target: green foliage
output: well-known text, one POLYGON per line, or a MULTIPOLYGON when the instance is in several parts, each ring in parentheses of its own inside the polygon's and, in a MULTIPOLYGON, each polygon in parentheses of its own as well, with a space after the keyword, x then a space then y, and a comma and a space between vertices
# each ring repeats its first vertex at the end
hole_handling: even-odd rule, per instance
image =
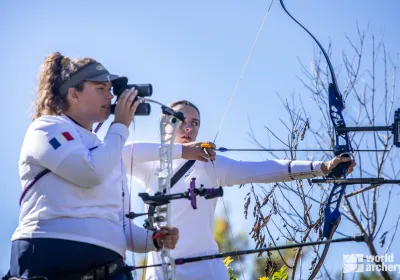
POLYGON ((287 280, 289 276, 287 272, 286 273, 287 267, 284 265, 283 265, 280 270, 276 272, 273 274, 272 278, 266 277, 265 276, 258 279, 259 280, 287 280))
MULTIPOLYGON (((238 250, 242 250, 247 248, 248 240, 245 232, 232 236, 230 233, 228 222, 226 218, 220 218, 216 218, 214 222, 214 238, 218 245, 220 252, 230 252, 238 250)), ((229 257, 230 261, 228 265, 230 269, 228 271, 230 279, 233 280, 237 279, 242 271, 242 267, 240 265, 239 258, 242 264, 244 257, 238 256, 240 257, 235 257, 235 263, 230 263, 234 260, 229 257)))
POLYGON ((288 275, 287 271, 286 273, 287 268, 286 266, 282 266, 280 270, 274 273, 273 278, 272 276, 272 280, 287 280, 289 275, 288 275))
MULTIPOLYGON (((280 270, 274 273, 272 277, 273 278, 265 277, 265 276, 258 279, 259 280, 287 280, 289 276, 286 270, 287 270, 287 266, 283 265, 280 270)), ((230 265, 233 261, 231 257, 228 257, 224 259, 224 264, 228 270, 229 278, 231 280, 238 280, 238 278, 236 278, 233 272, 233 270, 230 266, 230 265)))
POLYGON ((232 258, 230 257, 226 257, 228 258, 225 258, 223 262, 224 262, 224 264, 228 270, 229 279, 232 280, 238 280, 235 275, 233 270, 230 266, 230 263, 233 262, 232 258))

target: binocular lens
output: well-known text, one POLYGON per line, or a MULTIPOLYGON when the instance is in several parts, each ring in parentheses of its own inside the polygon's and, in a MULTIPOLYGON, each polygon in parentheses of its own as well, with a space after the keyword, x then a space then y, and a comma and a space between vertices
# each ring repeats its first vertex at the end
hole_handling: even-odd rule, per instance
POLYGON ((128 87, 126 88, 130 88, 129 89, 134 87, 138 92, 138 96, 141 97, 147 97, 152 96, 153 89, 151 84, 131 84, 126 86, 128 87))
MULTIPOLYGON (((150 115, 151 111, 151 108, 150 104, 146 103, 143 103, 139 104, 135 113, 135 116, 146 116, 150 115)), ((114 105, 111 105, 111 114, 114 114, 115 112, 115 110, 116 104, 112 104, 114 105)))

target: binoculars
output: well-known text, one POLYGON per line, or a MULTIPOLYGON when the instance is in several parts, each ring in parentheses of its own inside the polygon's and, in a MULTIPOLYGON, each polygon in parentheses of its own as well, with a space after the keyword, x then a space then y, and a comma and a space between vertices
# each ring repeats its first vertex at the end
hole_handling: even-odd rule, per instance
MULTIPOLYGON (((135 88, 138 92, 137 96, 133 102, 137 101, 137 97, 147 97, 152 96, 153 89, 151 84, 128 84, 128 79, 126 78, 116 80, 113 84, 113 95, 117 97, 117 103, 121 94, 127 89, 135 88)), ((150 115, 151 109, 150 104, 148 103, 140 103, 137 108, 135 115, 142 116, 146 116, 150 115)), ((114 114, 115 110, 115 104, 111 105, 111 114, 114 114)))

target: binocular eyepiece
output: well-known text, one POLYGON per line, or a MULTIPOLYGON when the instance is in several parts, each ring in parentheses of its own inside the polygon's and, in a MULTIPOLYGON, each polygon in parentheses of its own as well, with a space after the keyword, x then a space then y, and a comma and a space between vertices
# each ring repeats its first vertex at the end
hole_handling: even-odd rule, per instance
MULTIPOLYGON (((153 88, 151 84, 128 84, 128 79, 124 78, 125 79, 116 80, 113 84, 113 95, 117 97, 117 103, 121 94, 127 89, 135 88, 138 92, 137 96, 133 102, 137 101, 137 97, 147 97, 152 96, 153 90, 153 88)), ((146 116, 150 115, 151 109, 150 104, 148 103, 140 103, 137 108, 135 114, 135 116, 146 116)), ((111 114, 114 114, 115 110, 115 104, 111 105, 111 114)))

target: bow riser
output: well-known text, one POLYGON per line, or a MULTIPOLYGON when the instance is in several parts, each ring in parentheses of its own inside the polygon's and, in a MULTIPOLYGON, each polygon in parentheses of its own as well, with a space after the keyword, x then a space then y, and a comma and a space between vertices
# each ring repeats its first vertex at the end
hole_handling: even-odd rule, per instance
MULTIPOLYGON (((350 152, 352 151, 351 144, 349 138, 348 133, 344 131, 339 132, 337 128, 345 128, 346 126, 342 112, 345 107, 342 95, 335 84, 330 83, 328 88, 329 98, 329 110, 330 118, 334 126, 335 132, 335 144, 333 148, 335 157, 336 156, 350 157, 350 152)), ((339 178, 343 176, 343 169, 347 169, 351 163, 350 162, 346 163, 343 163, 337 166, 327 177, 332 177, 339 178)))
MULTIPOLYGON (((158 171, 159 192, 165 195, 170 195, 170 184, 173 170, 172 161, 172 151, 177 130, 181 124, 183 122, 173 115, 165 114, 161 117, 160 126, 160 134, 161 138, 160 155, 160 167, 158 171)), ((175 270, 174 263, 170 255, 170 250, 163 246, 160 253, 163 266, 164 280, 170 280, 174 279, 175 270)), ((170 204, 160 206, 156 207, 156 213, 155 215, 157 219, 155 223, 158 228, 161 226, 171 226, 171 213, 170 204)))

